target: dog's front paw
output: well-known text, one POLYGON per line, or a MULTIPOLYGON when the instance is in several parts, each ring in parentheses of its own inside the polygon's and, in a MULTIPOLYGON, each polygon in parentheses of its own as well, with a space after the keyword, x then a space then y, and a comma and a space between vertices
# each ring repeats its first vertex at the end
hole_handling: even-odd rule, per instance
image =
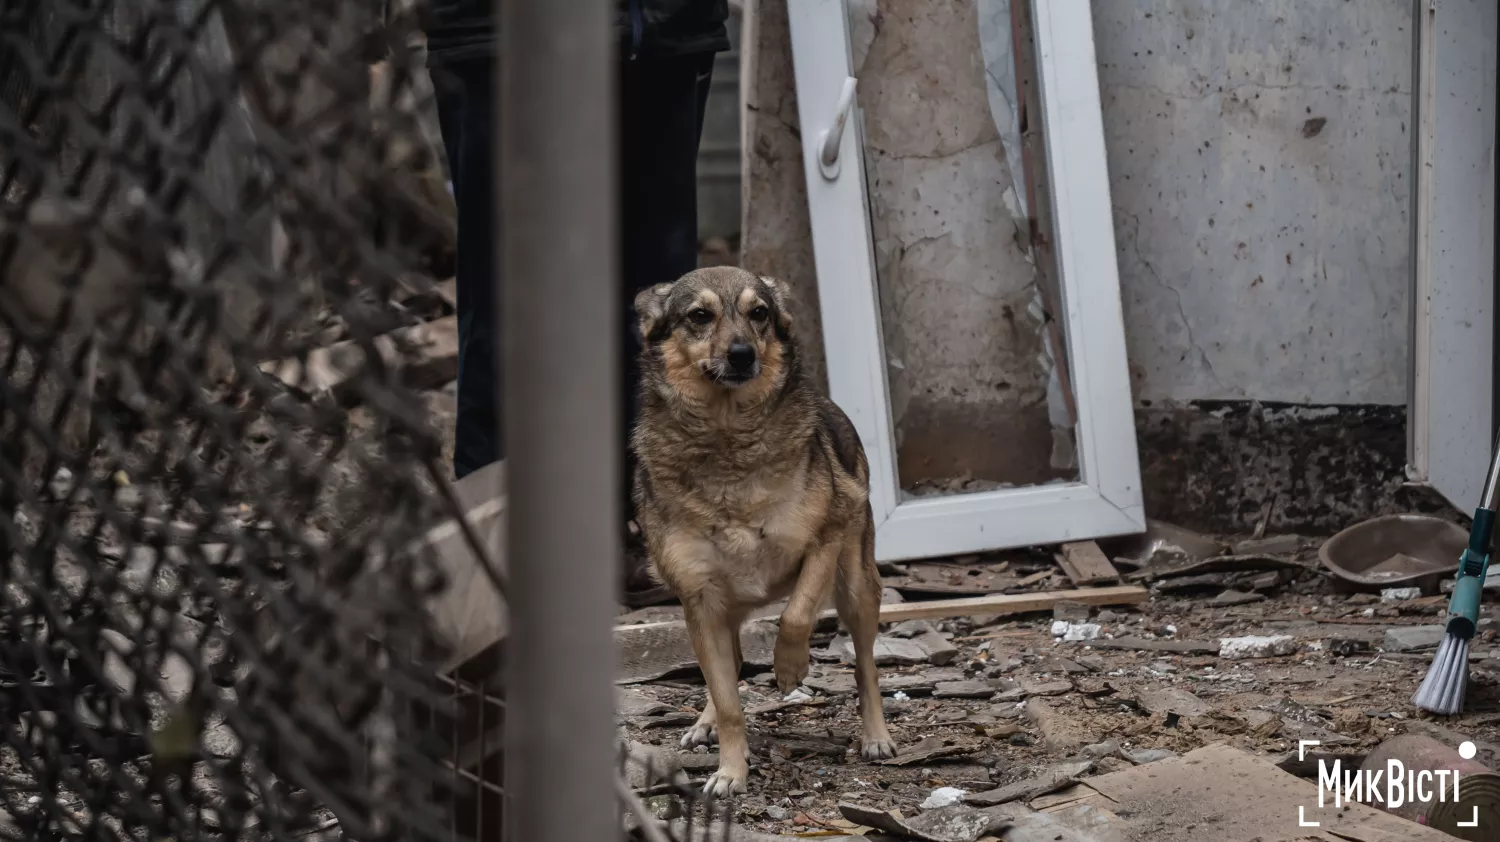
POLYGON ((746 789, 747 770, 733 770, 721 766, 708 780, 703 790, 705 794, 717 798, 725 798, 735 794, 744 793, 746 789))
POLYGON ((897 754, 896 743, 888 737, 883 739, 866 740, 862 741, 861 755, 865 760, 874 761, 894 758, 897 754))
POLYGON ((680 741, 680 746, 685 749, 690 749, 698 745, 710 746, 717 743, 717 732, 714 724, 699 722, 688 729, 683 735, 680 741))
POLYGON ((809 674, 809 650, 806 644, 788 644, 778 640, 773 659, 773 667, 778 686, 783 695, 789 694, 798 688, 809 674))

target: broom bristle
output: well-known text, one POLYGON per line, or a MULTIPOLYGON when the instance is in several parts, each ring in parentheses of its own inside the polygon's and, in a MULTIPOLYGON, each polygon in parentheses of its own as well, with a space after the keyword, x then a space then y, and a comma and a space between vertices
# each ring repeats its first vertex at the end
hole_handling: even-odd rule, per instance
POLYGON ((1461 712, 1468 678, 1468 659, 1470 640, 1449 632, 1443 638, 1427 674, 1411 701, 1415 706, 1439 715, 1453 715, 1461 712))

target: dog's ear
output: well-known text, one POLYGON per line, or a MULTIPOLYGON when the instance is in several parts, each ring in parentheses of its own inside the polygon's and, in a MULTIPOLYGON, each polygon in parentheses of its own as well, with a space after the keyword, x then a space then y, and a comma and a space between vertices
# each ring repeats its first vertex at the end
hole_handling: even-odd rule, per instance
POLYGON ((660 283, 639 292, 635 298, 634 305, 640 336, 646 344, 653 344, 666 337, 666 315, 668 299, 674 285, 670 283, 660 283))
POLYGON ((788 305, 788 297, 785 285, 768 276, 760 276, 758 280, 770 290, 777 314, 776 332, 778 339, 785 341, 789 340, 791 335, 792 317, 788 305))

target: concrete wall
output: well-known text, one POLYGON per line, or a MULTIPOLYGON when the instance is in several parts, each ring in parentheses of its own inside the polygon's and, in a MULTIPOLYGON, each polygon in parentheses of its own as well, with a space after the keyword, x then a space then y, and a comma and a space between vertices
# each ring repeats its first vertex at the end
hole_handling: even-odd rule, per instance
MULTIPOLYGON (((1212 526, 1326 529, 1391 505, 1400 483, 1407 370, 1411 44, 1411 0, 1134 0, 1126 4, 1101 0, 1093 9, 1122 289, 1149 514, 1212 526)), ((960 144, 946 134, 999 113, 973 92, 973 36, 996 0, 851 0, 856 54, 865 51, 860 103, 879 117, 867 155, 872 185, 895 165, 880 158, 884 137, 909 114, 901 139, 910 157, 971 151, 975 141, 997 147, 984 162, 1006 161, 999 121, 960 144), (947 114, 924 100, 931 91, 968 102, 966 115, 947 114), (944 75, 927 93, 908 82, 891 97, 881 91, 925 72, 944 75), (901 49, 877 53, 860 13, 901 49)), ((744 264, 783 277, 803 296, 798 317, 805 328, 817 315, 784 0, 758 0, 748 36, 744 264)), ((970 332, 967 348, 1003 344, 1010 328, 999 311, 967 319, 976 292, 972 267, 954 273, 943 264, 981 254, 974 241, 951 233, 982 228, 972 217, 1009 212, 993 195, 960 189, 941 199, 943 209, 967 215, 932 235, 913 225, 897 232, 897 243, 919 242, 921 303, 885 300, 887 337, 897 359, 958 360, 948 317, 970 332)), ((976 412, 938 425, 964 440, 972 464, 991 464, 1035 443, 983 432, 1024 427, 1024 412, 973 378, 976 412)), ((994 354, 989 360, 1035 389, 1035 368, 994 354)), ((988 220, 992 262, 1008 261, 1003 226, 988 220)), ((1012 311, 1029 279, 1018 265, 1006 274, 1012 311)), ((891 264, 883 254, 882 298, 892 298, 891 264)), ((955 186, 933 181, 927 195, 955 186)), ((967 375, 957 368, 947 375, 954 384, 967 375)), ((875 229, 882 213, 876 187, 875 229)))
POLYGON ((1094 3, 1095 29, 1129 350, 1138 400, 1242 399, 1333 404, 1401 404, 1406 402, 1412 37, 1410 0, 1137 0, 1094 3))

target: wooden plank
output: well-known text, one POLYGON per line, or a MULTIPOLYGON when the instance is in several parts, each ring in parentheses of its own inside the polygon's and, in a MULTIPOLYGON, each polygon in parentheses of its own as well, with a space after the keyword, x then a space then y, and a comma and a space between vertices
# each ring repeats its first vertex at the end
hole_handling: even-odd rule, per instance
MULTIPOLYGON (((385 364, 401 371, 405 385, 418 389, 441 385, 457 376, 458 339, 456 315, 446 317, 400 329, 376 338, 373 343, 385 364)), ((365 362, 363 349, 352 339, 328 347, 315 349, 307 355, 306 363, 296 358, 269 361, 261 364, 259 369, 291 386, 309 392, 336 390, 344 386, 358 374, 365 362)))
POLYGON ((897 622, 914 619, 939 619, 983 615, 994 615, 1049 611, 1057 602, 1068 600, 1094 605, 1119 605, 1145 602, 1150 596, 1145 589, 1135 586, 1115 586, 1109 587, 1053 591, 1023 594, 999 594, 965 599, 935 600, 881 605, 880 622, 897 622))
MULTIPOLYGON (((1096 605, 1118 605, 1144 602, 1150 596, 1145 589, 1135 586, 1119 586, 1027 594, 993 595, 971 598, 882 604, 880 622, 899 622, 912 619, 935 619, 1048 611, 1057 601, 1070 600, 1096 605)), ((684 621, 675 619, 660 622, 615 626, 614 641, 620 653, 621 663, 615 683, 626 684, 652 680, 697 665, 684 621)), ((770 666, 777 626, 771 619, 747 622, 741 634, 745 664, 770 666)), ((836 612, 827 609, 819 619, 835 619, 836 612)))
POLYGON ((1120 577, 1118 572, 1108 558, 1094 541, 1085 541, 1063 544, 1056 558, 1059 564, 1072 582, 1080 587, 1106 582, 1118 582, 1120 577))
MULTIPOLYGON (((1144 602, 1149 598, 1149 592, 1139 586, 1117 586, 1111 587, 1041 592, 1025 594, 993 594, 979 597, 881 604, 879 622, 891 623, 914 619, 942 619, 981 615, 998 615, 1050 611, 1056 602, 1069 600, 1094 605, 1123 605, 1144 602)), ((664 629, 680 630, 686 628, 682 620, 670 619, 657 622, 615 626, 615 638, 618 645, 626 637, 642 640, 657 639, 664 629)), ((836 612, 830 608, 819 615, 820 620, 837 618, 836 612)))

